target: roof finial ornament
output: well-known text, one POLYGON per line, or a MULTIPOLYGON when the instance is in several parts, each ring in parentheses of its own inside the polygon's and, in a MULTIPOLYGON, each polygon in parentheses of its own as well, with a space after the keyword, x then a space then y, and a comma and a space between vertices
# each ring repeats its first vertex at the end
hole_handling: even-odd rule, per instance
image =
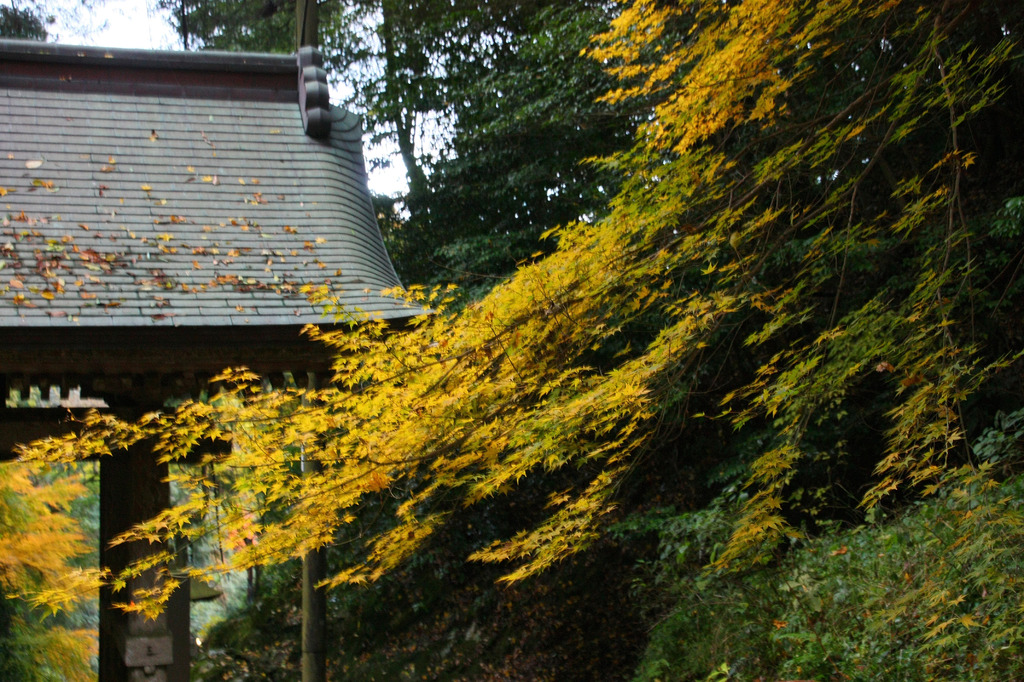
POLYGON ((320 52, 309 46, 303 46, 298 51, 299 81, 298 87, 299 95, 299 104, 304 129, 307 135, 320 139, 329 136, 331 125, 331 117, 328 85, 326 72, 323 68, 323 58, 320 52))

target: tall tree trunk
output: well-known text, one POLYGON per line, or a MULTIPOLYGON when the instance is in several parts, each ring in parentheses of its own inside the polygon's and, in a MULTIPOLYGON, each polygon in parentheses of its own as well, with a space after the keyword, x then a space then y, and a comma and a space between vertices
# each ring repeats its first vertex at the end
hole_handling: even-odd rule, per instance
POLYGON ((319 47, 319 36, 317 0, 296 0, 296 49, 306 46, 319 47))
POLYGON ((427 178, 416 156, 414 135, 416 111, 408 97, 403 98, 399 93, 402 89, 398 81, 398 46, 395 38, 397 21, 394 9, 388 0, 382 0, 381 5, 382 26, 381 33, 385 51, 385 79, 386 99, 390 103, 391 121, 395 128, 397 145, 405 167, 410 190, 407 200, 407 204, 411 212, 415 214, 418 200, 427 193, 427 178))
POLYGON ((182 42, 182 49, 187 51, 190 48, 188 43, 189 37, 188 11, 187 0, 180 0, 180 10, 179 32, 182 42))

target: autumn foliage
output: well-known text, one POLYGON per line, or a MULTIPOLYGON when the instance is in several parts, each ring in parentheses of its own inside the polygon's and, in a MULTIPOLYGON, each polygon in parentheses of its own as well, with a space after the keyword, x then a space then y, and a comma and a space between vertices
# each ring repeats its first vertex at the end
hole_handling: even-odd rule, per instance
POLYGON ((225 371, 210 398, 132 423, 93 413, 78 436, 38 443, 25 455, 54 461, 101 455, 151 437, 161 458, 180 461, 209 439, 233 441, 231 454, 207 455, 177 478, 188 500, 129 533, 130 538, 198 537, 218 530, 234 544, 226 562, 196 572, 217 572, 282 560, 340 540, 363 548, 358 559, 329 579, 332 585, 373 581, 403 563, 466 507, 542 489, 547 505, 524 515, 513 533, 483 538, 467 558, 506 566, 503 581, 519 581, 588 548, 615 516, 625 488, 657 475, 660 447, 720 428, 722 454, 686 451, 695 467, 715 458, 738 465, 747 491, 714 566, 736 571, 774 558, 784 540, 804 536, 809 522, 844 498, 848 516, 888 503, 997 483, 1019 464, 984 460, 971 446, 997 408, 1020 405, 1020 334, 1001 331, 1019 323, 1019 261, 1018 225, 999 210, 1022 187, 999 165, 1010 161, 997 147, 1021 121, 998 107, 1015 77, 1018 25, 976 2, 709 0, 685 4, 634 0, 587 51, 620 79, 607 103, 649 102, 630 151, 591 162, 619 172, 624 184, 605 218, 580 220, 545 235, 558 246, 464 309, 447 310, 446 291, 396 291, 433 311, 399 330, 350 310, 331 310, 340 328, 307 331, 336 350, 335 375, 318 386, 269 387, 245 368, 225 371), (302 475, 299 460, 319 462, 319 470, 302 475))
POLYGON ((87 587, 95 583, 96 575, 76 566, 76 560, 90 552, 91 547, 71 512, 71 503, 86 491, 78 476, 46 475, 42 467, 18 463, 5 463, 0 481, 0 586, 3 602, 0 606, 0 673, 10 679, 39 680, 48 679, 87 680, 93 677, 88 661, 95 648, 95 635, 88 628, 41 622, 46 615, 69 611, 91 596, 87 587))

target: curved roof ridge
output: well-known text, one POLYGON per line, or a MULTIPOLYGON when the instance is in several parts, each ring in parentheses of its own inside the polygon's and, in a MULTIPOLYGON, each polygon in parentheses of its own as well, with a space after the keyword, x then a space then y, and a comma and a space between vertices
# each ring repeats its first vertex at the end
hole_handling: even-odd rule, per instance
POLYGON ((294 54, 287 54, 205 51, 153 50, 72 45, 67 45, 20 39, 0 38, 0 51, 5 59, 70 64, 101 65, 147 69, 158 69, 268 73, 296 73, 296 58, 294 54))

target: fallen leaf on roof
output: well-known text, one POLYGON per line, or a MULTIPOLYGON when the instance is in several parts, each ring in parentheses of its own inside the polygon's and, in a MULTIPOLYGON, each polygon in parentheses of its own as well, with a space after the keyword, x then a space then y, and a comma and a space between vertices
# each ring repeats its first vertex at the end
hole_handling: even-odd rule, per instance
POLYGON ((268 132, 271 134, 280 134, 282 130, 278 129, 272 129, 268 132))
POLYGON ((8 193, 15 192, 17 188, 8 188, 0 187, 0 197, 2 197, 8 194, 8 193))
POLYGON ((55 296, 53 292, 49 291, 44 291, 40 294, 44 299, 49 300, 53 300, 55 296))
POLYGON ((156 141, 159 137, 155 130, 151 130, 151 133, 149 137, 150 141, 156 141))
MULTIPOLYGON (((45 160, 39 159, 33 159, 25 162, 25 167, 28 169, 36 169, 42 166, 45 160)), ((9 159, 14 157, 9 155, 9 159)))
POLYGON ((39 187, 43 187, 49 190, 55 188, 55 185, 53 181, 46 180, 42 180, 37 178, 32 181, 33 186, 39 187))
POLYGON ((195 172, 195 168, 192 166, 187 166, 186 170, 190 173, 194 173, 195 172))
POLYGON ((24 284, 21 279, 13 278, 10 281, 11 288, 18 289, 24 289, 24 284))
POLYGON ((66 317, 67 313, 64 311, 56 310, 58 311, 47 311, 47 314, 52 317, 66 317))
POLYGON ((88 231, 90 230, 89 226, 83 223, 79 223, 78 226, 82 229, 86 231, 88 231))
POLYGON ((100 168, 101 172, 105 172, 106 173, 111 172, 114 170, 114 166, 110 165, 105 165, 100 168))
POLYGON ((142 190, 148 192, 152 190, 151 186, 147 184, 140 185, 142 190))
POLYGON ((80 297, 84 299, 94 299, 98 296, 96 294, 84 291, 80 291, 80 297))
POLYGON ((246 183, 245 179, 240 177, 238 180, 239 184, 245 185, 246 183))

